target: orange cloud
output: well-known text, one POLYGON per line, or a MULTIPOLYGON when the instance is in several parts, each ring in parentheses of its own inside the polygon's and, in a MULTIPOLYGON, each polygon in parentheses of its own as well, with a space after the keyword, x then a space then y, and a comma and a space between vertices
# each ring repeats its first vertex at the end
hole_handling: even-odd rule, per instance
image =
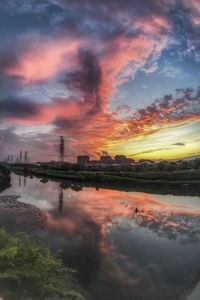
MULTIPOLYGON (((118 111, 114 112, 109 111, 109 100, 116 90, 118 85, 130 79, 140 69, 146 69, 146 64, 151 60, 153 64, 166 46, 171 28, 167 20, 161 16, 149 16, 148 18, 134 22, 129 18, 127 22, 130 29, 130 35, 127 34, 117 35, 112 39, 99 42, 95 45, 89 37, 84 42, 80 39, 59 39, 49 40, 34 35, 26 41, 30 43, 30 48, 18 57, 17 64, 7 67, 6 72, 9 75, 20 76, 25 84, 29 84, 41 80, 47 80, 62 72, 79 74, 78 78, 83 75, 88 75, 79 61, 78 52, 80 48, 92 49, 98 62, 99 72, 101 76, 97 94, 99 103, 94 98, 94 87, 91 94, 86 93, 77 100, 69 99, 58 100, 54 99, 51 103, 38 104, 39 109, 39 113, 32 116, 21 118, 9 116, 4 119, 8 122, 23 125, 38 124, 51 124, 55 125, 57 133, 67 134, 69 137, 73 137, 73 149, 79 153, 81 151, 98 152, 112 144, 127 140, 140 135, 149 135, 166 127, 169 123, 174 124, 180 123, 189 120, 194 120, 199 119, 199 113, 195 111, 193 112, 187 112, 187 108, 190 104, 184 99, 171 99, 169 102, 164 99, 158 103, 156 102, 142 110, 134 113, 132 118, 128 117, 120 119, 118 111), (134 34, 135 30, 140 30, 140 34, 134 34)), ((155 70, 150 66, 148 70, 155 70)))

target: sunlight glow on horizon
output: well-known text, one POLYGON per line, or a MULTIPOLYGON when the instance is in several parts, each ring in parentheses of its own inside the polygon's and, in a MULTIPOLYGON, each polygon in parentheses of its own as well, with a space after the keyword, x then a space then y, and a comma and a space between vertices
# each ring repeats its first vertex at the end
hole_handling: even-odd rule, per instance
POLYGON ((115 144, 110 144, 106 150, 111 155, 123 154, 129 157, 136 159, 151 159, 155 160, 164 159, 174 159, 185 158, 200 155, 200 139, 197 139, 197 133, 200 132, 200 121, 193 122, 189 122, 188 124, 182 124, 182 126, 170 125, 169 128, 163 129, 155 133, 145 136, 139 136, 131 139, 127 141, 123 141, 115 144))

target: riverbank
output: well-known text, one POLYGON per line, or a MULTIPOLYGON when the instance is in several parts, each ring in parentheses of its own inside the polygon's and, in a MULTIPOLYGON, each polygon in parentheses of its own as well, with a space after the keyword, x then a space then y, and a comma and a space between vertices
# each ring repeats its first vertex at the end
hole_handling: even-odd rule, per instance
POLYGON ((0 191, 1 193, 4 189, 9 188, 10 184, 11 177, 10 176, 10 169, 6 166, 2 164, 0 164, 0 191))
POLYGON ((45 213, 33 205, 18 201, 19 196, 0 196, 0 238, 1 242, 0 257, 0 294, 3 298, 8 300, 27 299, 59 299, 84 300, 77 287, 78 285, 74 277, 74 270, 65 266, 61 257, 56 253, 52 253, 50 249, 33 234, 37 229, 44 229, 46 222, 46 217, 45 213))
POLYGON ((116 190, 85 188, 78 192, 70 188, 65 190, 60 188, 60 184, 65 185, 69 184, 78 190, 85 183, 44 178, 40 180, 34 176, 16 175, 12 172, 12 187, 7 191, 7 195, 21 195, 17 202, 5 197, 2 202, 2 215, 5 215, 5 210, 11 208, 14 214, 6 213, 5 221, 9 229, 14 221, 14 232, 24 232, 39 239, 54 253, 61 249, 61 258, 65 265, 76 270, 75 278, 79 284, 77 289, 88 299, 108 298, 117 299, 149 298, 154 299, 160 299, 160 294, 170 298, 175 294, 174 299, 181 296, 184 292, 194 281, 199 269, 197 262, 200 247, 199 236, 199 197, 179 197, 139 193, 120 192, 116 190), (148 266, 153 262, 157 267, 158 272, 155 276, 155 281, 152 280, 152 269, 148 266), (45 212, 47 217, 46 222, 37 210, 32 209, 30 204, 45 212), (132 284, 132 274, 129 270, 134 270, 137 265, 135 277, 137 285, 132 284), (174 280, 178 277, 182 284, 174 291, 174 280), (149 289, 141 290, 141 273, 146 275, 142 281, 149 289), (189 275, 185 277, 184 269, 190 270, 189 275), (161 291, 157 289, 158 285, 163 287, 161 291), (185 257, 190 257, 186 262, 185 257), (128 262, 133 261, 132 266, 128 262), (6 208, 3 205, 6 201, 6 208), (179 257, 177 262, 177 252, 179 257), (124 274, 122 279, 120 274, 124 274), (171 280, 169 285, 169 275, 171 280))
POLYGON ((169 193, 177 195, 183 195, 200 196, 200 170, 192 170, 169 172, 130 172, 119 171, 119 172, 91 171, 80 170, 78 171, 64 171, 56 169, 47 169, 39 167, 23 167, 17 166, 13 167, 13 171, 20 174, 35 176, 41 178, 46 178, 63 181, 63 187, 70 187, 74 182, 78 183, 80 187, 85 186, 89 186, 113 188, 121 190, 129 190, 136 191, 138 190, 146 192, 160 193, 167 194, 169 193))

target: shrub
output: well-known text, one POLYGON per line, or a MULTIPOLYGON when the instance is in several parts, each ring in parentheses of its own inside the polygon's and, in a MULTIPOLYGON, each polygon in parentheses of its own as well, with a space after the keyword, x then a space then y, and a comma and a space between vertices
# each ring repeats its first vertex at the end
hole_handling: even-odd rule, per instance
POLYGON ((40 241, 28 239, 26 236, 16 236, 8 234, 4 229, 0 228, 0 295, 4 297, 8 300, 22 299, 26 300, 37 299, 37 300, 54 299, 83 300, 82 296, 73 289, 72 279, 71 281, 73 271, 63 266, 62 263, 57 254, 53 255, 47 247, 43 245, 40 241))

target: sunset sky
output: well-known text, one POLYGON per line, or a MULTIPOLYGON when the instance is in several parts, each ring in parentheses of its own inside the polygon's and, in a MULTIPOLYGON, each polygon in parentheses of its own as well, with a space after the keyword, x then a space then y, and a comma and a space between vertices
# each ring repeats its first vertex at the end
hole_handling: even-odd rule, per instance
POLYGON ((96 159, 103 154, 114 155, 123 154, 136 159, 173 159, 200 156, 200 0, 51 0, 0 0, 0 160, 10 154, 16 157, 20 150, 28 150, 32 161, 57 159, 56 149, 60 134, 65 137, 66 147, 66 160, 74 161, 77 155, 87 154, 96 159))

